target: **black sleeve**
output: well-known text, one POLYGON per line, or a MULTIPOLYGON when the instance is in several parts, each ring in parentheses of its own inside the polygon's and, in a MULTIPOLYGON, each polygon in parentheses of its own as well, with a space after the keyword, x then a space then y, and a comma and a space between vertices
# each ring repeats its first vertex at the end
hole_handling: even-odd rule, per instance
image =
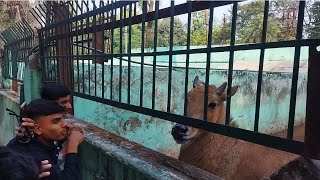
POLYGON ((50 180, 79 180, 81 179, 80 164, 79 157, 78 153, 67 153, 65 159, 64 170, 61 170, 58 165, 52 165, 52 167, 50 170, 50 176, 49 176, 45 179, 50 180))
POLYGON ((15 136, 14 138, 10 140, 8 144, 5 146, 11 149, 22 153, 27 152, 28 152, 29 144, 30 143, 20 143, 17 139, 15 136))
POLYGON ((12 147, 16 145, 18 143, 19 143, 16 138, 15 136, 14 138, 10 140, 6 146, 8 147, 12 147))

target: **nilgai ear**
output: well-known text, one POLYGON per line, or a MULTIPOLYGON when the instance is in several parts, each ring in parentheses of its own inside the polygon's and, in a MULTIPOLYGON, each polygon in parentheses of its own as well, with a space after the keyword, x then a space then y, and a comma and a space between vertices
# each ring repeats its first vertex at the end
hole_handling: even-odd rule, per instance
POLYGON ((227 82, 225 82, 217 88, 215 93, 220 96, 222 95, 226 88, 227 84, 227 82))
MULTIPOLYGON (((231 89, 231 96, 232 96, 237 92, 239 85, 235 86, 234 85, 231 89)), ((221 101, 226 101, 227 99, 227 91, 224 91, 220 97, 221 99, 221 101)))
POLYGON ((193 82, 193 88, 199 87, 200 85, 204 85, 204 82, 199 79, 199 76, 196 76, 193 82))

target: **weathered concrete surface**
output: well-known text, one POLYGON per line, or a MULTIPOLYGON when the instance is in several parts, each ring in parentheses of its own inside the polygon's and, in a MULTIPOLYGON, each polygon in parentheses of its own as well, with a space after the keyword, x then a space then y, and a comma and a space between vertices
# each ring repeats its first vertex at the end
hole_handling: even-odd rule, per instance
POLYGON ((205 171, 154 151, 109 132, 95 126, 79 119, 72 118, 67 120, 74 125, 83 128, 85 132, 85 143, 80 146, 81 165, 83 178, 84 180, 98 179, 102 180, 107 179, 113 180, 132 179, 158 179, 164 180, 179 179, 183 180, 192 179, 209 180, 222 179, 205 171))
POLYGON ((0 145, 4 145, 8 143, 10 139, 14 136, 14 128, 18 126, 18 124, 17 120, 14 116, 10 116, 6 110, 6 108, 10 109, 18 113, 20 108, 19 105, 19 98, 16 93, 12 91, 0 90, 0 145))

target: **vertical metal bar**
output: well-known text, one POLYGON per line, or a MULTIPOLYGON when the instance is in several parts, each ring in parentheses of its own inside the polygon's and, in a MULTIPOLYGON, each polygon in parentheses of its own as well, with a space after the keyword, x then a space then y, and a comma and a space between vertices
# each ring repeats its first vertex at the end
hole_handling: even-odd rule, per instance
MULTIPOLYGON (((97 96, 97 53, 98 55, 97 50, 97 15, 94 15, 93 17, 93 21, 92 23, 94 24, 92 24, 94 27, 94 46, 93 44, 94 48, 94 58, 95 72, 94 70, 95 74, 95 96, 97 96)), ((94 5, 94 11, 97 8, 93 0, 92 2, 94 5)))
MULTIPOLYGON (((103 11, 102 16, 102 22, 100 21, 100 25, 101 23, 103 24, 102 37, 103 37, 102 44, 102 53, 104 56, 105 50, 105 38, 104 40, 105 36, 105 14, 103 11)), ((105 58, 103 55, 102 60, 102 95, 101 95, 103 99, 104 97, 104 93, 105 89, 104 84, 105 77, 104 76, 105 66, 104 61, 105 63, 105 58)), ((103 1, 100 1, 100 7, 103 7, 104 5, 103 1)), ((101 20, 101 14, 100 16, 100 20, 101 20)), ((108 2, 109 4, 109 1, 108 2)))
MULTIPOLYGON (((262 82, 262 75, 263 71, 264 61, 265 48, 261 48, 259 64, 258 80, 257 87, 256 103, 255 118, 254 131, 258 132, 259 123, 260 107, 262 82)), ((264 9, 263 26, 262 32, 261 43, 266 43, 267 25, 269 10, 269 1, 265 1, 264 9)))
MULTIPOLYGON (((49 54, 47 49, 44 49, 44 54, 45 58, 43 58, 43 62, 45 65, 45 69, 42 70, 45 71, 45 76, 43 77, 44 81, 44 82, 48 82, 50 78, 49 77, 49 73, 50 69, 48 68, 50 68, 49 61, 49 54)), ((46 32, 47 30, 44 32, 45 37, 43 38, 48 38, 46 37, 50 35, 46 32)), ((45 44, 47 44, 46 42, 45 44)))
POLYGON ((125 5, 124 8, 124 18, 127 18, 127 11, 126 13, 127 9, 127 5, 125 5))
POLYGON ((320 78, 319 80, 320 73, 319 68, 320 70, 320 54, 317 48, 320 44, 318 43, 312 43, 309 47, 308 73, 307 92, 306 114, 305 129, 305 147, 304 149, 305 153, 305 157, 312 159, 320 160, 320 146, 319 141, 320 133, 319 129, 320 125, 320 115, 319 110, 320 92, 319 94, 320 88, 320 78))
POLYGON ((137 14, 137 3, 134 3, 134 16, 138 15, 137 14))
MULTIPOLYGON (((91 55, 90 57, 90 34, 91 33, 87 32, 87 44, 88 50, 87 48, 88 55, 87 53, 88 57, 87 55, 88 59, 88 88, 89 86, 88 90, 88 94, 91 95, 91 72, 90 61, 92 57, 91 55)), ((87 17, 86 22, 86 28, 89 29, 89 21, 90 21, 89 17, 87 17)), ((86 6, 87 8, 87 12, 89 12, 89 8, 88 3, 89 5, 89 0, 87 0, 86 6)))
MULTIPOLYGON (((51 75, 50 73, 51 79, 50 77, 51 81, 54 81, 53 75, 54 77, 53 72, 56 68, 54 66, 54 58, 52 58, 53 55, 51 54, 53 53, 52 50, 54 49, 50 49, 54 46, 52 45, 51 44, 49 41, 47 49, 49 50, 50 61, 50 65, 51 69, 50 68, 51 75), (53 64, 52 62, 53 59, 53 64)), ((49 38, 53 37, 53 35, 51 32, 49 35, 49 38)))
MULTIPOLYGON (((155 11, 154 16, 155 20, 154 31, 154 51, 156 54, 157 50, 157 39, 158 23, 159 6, 159 1, 156 1, 155 4, 155 11)), ((155 90, 156 74, 156 65, 157 57, 155 54, 153 57, 153 70, 152 87, 152 109, 155 109, 155 90)))
MULTIPOLYGON (((295 114, 296 103, 297 87, 299 70, 299 66, 301 49, 301 45, 299 44, 298 43, 295 47, 294 62, 293 66, 292 85, 291 89, 290 106, 289 114, 288 131, 287 137, 288 139, 292 139, 293 135, 294 122, 295 114)), ((299 6, 299 10, 296 35, 296 40, 301 40, 302 38, 303 24, 304 17, 305 1, 300 1, 299 6)))
POLYGON ((170 112, 171 106, 171 96, 172 78, 172 59, 173 43, 173 39, 174 21, 174 1, 171 1, 170 12, 170 40, 169 38, 170 43, 169 52, 170 52, 169 57, 169 67, 168 84, 168 88, 167 105, 167 112, 170 112))
MULTIPOLYGON (((49 77, 48 79, 51 81, 55 81, 53 79, 53 71, 54 69, 52 61, 52 55, 51 48, 51 44, 50 42, 46 43, 44 44, 46 44, 46 48, 45 48, 47 52, 46 54, 49 56, 45 58, 48 60, 48 65, 49 73, 48 71, 49 77)), ((49 31, 48 38, 51 38, 52 36, 52 35, 49 31)))
POLYGON ((143 6, 142 23, 142 34, 141 53, 142 53, 141 60, 141 64, 140 81, 140 106, 143 106, 143 95, 144 93, 143 94, 144 87, 143 89, 144 75, 144 47, 145 41, 144 43, 145 39, 145 21, 147 10, 147 2, 145 1, 143 1, 143 6))
POLYGON ((132 31, 132 4, 130 4, 129 9, 129 28, 128 32, 129 30, 128 37, 129 35, 128 40, 128 88, 127 99, 127 103, 130 104, 131 86, 131 79, 130 81, 131 75, 131 46, 132 40, 131 42, 132 35, 131 37, 132 31))
MULTIPOLYGON (((80 92, 80 69, 79 65, 80 67, 79 60, 79 47, 78 43, 79 39, 78 22, 78 19, 76 22, 76 28, 75 28, 77 33, 76 36, 76 52, 77 68, 77 92, 80 92)), ((75 11, 76 15, 78 14, 78 9, 77 7, 75 11)), ((74 4, 74 2, 77 3, 76 1, 72 1, 72 7, 74 4)))
POLYGON ((188 90, 189 74, 189 67, 190 49, 190 43, 191 25, 191 17, 192 5, 192 1, 190 0, 187 1, 188 5, 188 14, 187 31, 187 46, 186 63, 185 86, 184 96, 185 94, 184 101, 184 116, 188 115, 187 114, 187 94, 188 90))
MULTIPOLYGON (((229 62, 228 79, 227 97, 226 115, 226 120, 225 124, 228 125, 230 124, 230 116, 231 98, 232 78, 233 74, 233 68, 234 54, 234 50, 231 50, 230 53, 229 62)), ((237 13, 237 9, 238 3, 236 2, 233 3, 233 7, 232 14, 233 12, 232 18, 232 22, 231 37, 230 46, 234 46, 235 44, 235 39, 236 25, 237 13)))
POLYGON ((122 55, 123 51, 122 49, 123 43, 122 45, 123 38, 123 34, 122 36, 123 30, 123 21, 121 20, 125 19, 123 17, 123 8, 125 7, 120 7, 120 18, 121 22, 120 31, 120 46, 119 44, 120 51, 120 55, 119 59, 120 57, 119 72, 119 91, 118 89, 119 93, 119 102, 121 102, 122 90, 122 55))
MULTIPOLYGON (((74 83, 75 81, 74 64, 74 47, 73 43, 74 39, 74 35, 70 35, 71 30, 72 32, 73 27, 73 23, 71 22, 72 23, 67 23, 66 29, 67 27, 67 33, 68 35, 66 39, 67 45, 68 46, 70 46, 70 51, 72 52, 68 52, 67 57, 69 57, 68 60, 68 64, 70 72, 70 79, 67 81, 71 83, 67 86, 69 86, 71 91, 74 91, 75 89, 74 83)), ((72 16, 72 12, 70 15, 70 10, 66 12, 68 12, 68 18, 71 18, 72 16)))
POLYGON ((57 41, 55 40, 53 40, 53 45, 52 43, 53 49, 53 55, 55 56, 54 60, 54 66, 56 67, 55 70, 56 83, 60 84, 58 83, 60 83, 60 78, 58 70, 59 70, 58 59, 58 57, 56 57, 57 55, 57 51, 56 47, 57 41))
MULTIPOLYGON (((85 69, 84 71, 85 67, 85 58, 82 56, 82 78, 83 76, 82 85, 82 93, 85 93, 85 69)), ((84 55, 84 24, 83 22, 84 18, 82 18, 81 21, 81 40, 82 38, 81 48, 82 52, 81 50, 82 55, 83 55, 84 55)), ((83 14, 84 6, 85 1, 82 1, 81 6, 81 14, 83 14)))
POLYGON ((111 13, 111 22, 112 20, 111 27, 111 66, 110 70, 111 68, 110 83, 110 100, 114 99, 113 98, 113 67, 114 51, 114 25, 113 21, 114 23, 116 19, 116 9, 114 8, 114 4, 112 0, 111 4, 112 8, 111 13))
MULTIPOLYGON (((203 119, 206 120, 207 120, 208 104, 208 99, 209 83, 210 69, 211 57, 211 53, 208 49, 207 53, 206 71, 205 84, 204 102, 204 108, 203 119)), ((207 49, 211 48, 212 40, 212 35, 213 17, 213 10, 214 12, 213 5, 213 1, 211 1, 210 3, 209 26, 209 27, 207 39, 207 49)))
MULTIPOLYGON (((43 70, 45 69, 43 61, 44 51, 43 46, 44 48, 43 38, 42 34, 39 30, 38 32, 39 42, 39 46, 40 62, 41 66, 43 70)), ((42 71, 42 76, 45 77, 45 71, 42 71)))
MULTIPOLYGON (((64 39, 68 39, 64 37, 63 37, 59 39, 61 43, 61 50, 58 44, 59 50, 60 52, 59 53, 60 59, 59 64, 61 64, 62 69, 63 70, 58 72, 63 74, 61 74, 62 78, 62 84, 64 85, 68 85, 64 83, 66 83, 66 81, 67 77, 65 77, 64 70, 64 68, 67 68, 62 66, 64 65, 63 61, 64 59, 67 60, 67 57, 63 56, 65 55, 63 49, 64 51, 64 42, 63 44, 64 39)), ((61 33, 66 31, 62 30, 66 27, 64 25, 60 25, 60 34, 63 34, 61 33)), ((58 9, 60 9, 59 7, 58 9)))

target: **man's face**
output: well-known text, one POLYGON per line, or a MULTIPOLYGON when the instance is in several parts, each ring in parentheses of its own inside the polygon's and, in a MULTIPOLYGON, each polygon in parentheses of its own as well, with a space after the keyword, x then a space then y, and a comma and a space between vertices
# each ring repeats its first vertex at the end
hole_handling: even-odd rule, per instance
POLYGON ((47 116, 43 116, 39 117, 36 119, 35 128, 35 133, 45 139, 51 141, 59 141, 65 139, 67 135, 67 124, 63 118, 63 114, 61 113, 57 113, 59 114, 55 114, 47 116))
POLYGON ((69 94, 68 96, 59 98, 56 102, 60 105, 64 107, 66 112, 69 113, 73 112, 72 111, 72 106, 70 102, 71 98, 69 94))

